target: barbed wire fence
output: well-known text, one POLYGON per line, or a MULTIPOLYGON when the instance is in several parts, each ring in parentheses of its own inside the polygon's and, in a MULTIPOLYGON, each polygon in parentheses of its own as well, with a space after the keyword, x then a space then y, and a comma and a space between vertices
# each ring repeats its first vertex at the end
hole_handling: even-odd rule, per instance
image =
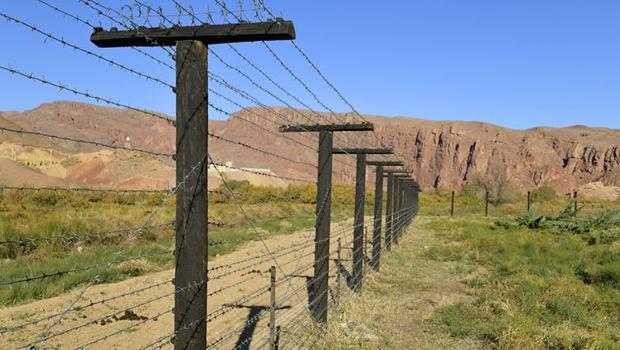
MULTIPOLYGON (((29 299, 43 300, 0 310, 0 342, 11 348, 26 349, 53 347, 74 349, 97 348, 253 349, 299 348, 303 324, 321 323, 329 308, 360 289, 364 275, 377 271, 381 260, 374 252, 396 244, 419 210, 417 184, 406 175, 385 170, 390 180, 385 210, 374 205, 374 218, 365 216, 365 185, 356 188, 355 209, 348 218, 332 225, 332 171, 340 181, 360 183, 359 149, 389 149, 366 118, 361 115, 300 45, 291 39, 293 52, 352 113, 338 113, 308 80, 279 51, 280 47, 259 39, 257 45, 288 80, 277 78, 241 48, 225 41, 226 52, 190 39, 190 45, 176 47, 167 43, 177 28, 189 28, 195 40, 201 29, 221 25, 233 28, 268 23, 265 35, 285 23, 261 0, 231 5, 221 0, 214 0, 213 8, 198 12, 176 0, 158 6, 137 0, 116 9, 99 0, 75 0, 83 11, 51 1, 31 0, 41 10, 76 23, 86 33, 101 33, 102 21, 118 28, 108 33, 130 32, 152 48, 127 47, 166 75, 174 71, 176 85, 140 66, 140 70, 113 57, 106 51, 69 40, 31 20, 0 11, 0 18, 45 40, 45 45, 56 45, 151 85, 193 101, 175 118, 48 78, 26 67, 0 61, 0 72, 94 102, 128 110, 148 120, 162 122, 177 133, 176 148, 168 153, 160 147, 129 147, 103 140, 0 124, 0 131, 31 147, 68 143, 176 162, 177 184, 164 189, 135 189, 68 187, 0 186, 3 201, 29 195, 88 196, 94 203, 102 200, 101 196, 111 196, 111 200, 143 207, 144 212, 137 225, 120 225, 110 229, 54 230, 23 236, 1 236, 0 252, 13 269, 0 278, 0 294, 16 300, 28 290, 29 299), (288 184, 317 184, 315 212, 263 217, 252 212, 252 204, 235 186, 230 173, 242 173, 288 184), (299 172, 274 172, 227 164, 228 148, 262 159, 299 166, 299 172), (204 81, 198 80, 186 84, 204 83, 204 94, 188 96, 187 87, 178 84, 196 69, 194 60, 202 45, 217 64, 205 69, 204 81), (206 118, 209 113, 229 119, 272 139, 274 143, 261 142, 242 134, 209 131, 206 118), (279 239, 277 233, 261 229, 266 222, 289 222, 293 219, 316 223, 305 231, 279 239), (238 219, 234 222, 213 217, 206 211, 211 196, 223 198, 238 219), (95 258, 69 261, 70 253, 99 243, 106 251, 95 258), (244 243, 239 254, 219 256, 207 264, 208 249, 235 248, 244 243), (67 285, 68 294, 46 289, 44 282, 67 285), (49 247, 59 248, 59 257, 40 256, 49 247), (241 226, 249 232, 246 236, 226 235, 241 226), (208 187, 209 177, 222 184, 218 189, 208 187), (37 258, 50 259, 44 266, 34 263, 37 258), (159 266, 154 269, 140 270, 142 264, 159 266), (319 152, 319 163, 307 161, 319 152), (162 36, 151 28, 167 28, 162 36), (335 148, 344 156, 332 159, 335 148), (364 129, 359 132, 337 132, 357 128, 364 129), (301 133, 281 132, 288 127, 301 133), (330 139, 328 149, 323 136, 328 134, 330 139), (173 239, 153 241, 153 236, 173 239), (287 146, 284 153, 275 143, 287 146), (333 172, 332 161, 341 169, 333 172), (179 271, 188 277, 179 280, 179 271)), ((377 165, 375 203, 383 203, 383 165, 377 165)), ((372 161, 404 163, 399 155, 374 157, 372 161)))

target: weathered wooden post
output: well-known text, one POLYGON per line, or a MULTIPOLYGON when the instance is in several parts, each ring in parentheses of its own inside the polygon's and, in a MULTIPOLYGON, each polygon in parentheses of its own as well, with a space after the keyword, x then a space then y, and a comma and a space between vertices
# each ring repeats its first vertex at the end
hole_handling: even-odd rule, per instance
POLYGON ((485 217, 488 217, 489 211, 489 191, 486 191, 485 194, 485 217))
POLYGON ((277 306, 276 301, 276 267, 272 266, 270 269, 270 307, 269 332, 270 330, 269 336, 270 346, 271 350, 277 350, 277 339, 276 316, 276 310, 277 306))
POLYGON ((366 276, 367 254, 368 231, 368 227, 366 226, 364 227, 363 242, 363 250, 362 269, 362 281, 366 276))
POLYGON ((402 185, 402 179, 399 177, 395 179, 395 218, 393 219, 395 228, 396 228, 394 234, 392 238, 394 244, 398 244, 400 234, 402 227, 402 185))
POLYGON ((400 171, 402 172, 394 173, 394 205, 393 209, 394 213, 392 220, 392 244, 398 244, 398 240, 402 231, 403 205, 403 194, 402 179, 408 176, 408 173, 400 171))
POLYGON ((451 194, 451 203, 450 214, 453 218, 454 215, 455 209, 455 191, 452 191, 451 194))
POLYGON ((323 324, 327 322, 328 300, 329 260, 331 212, 332 169, 333 147, 333 132, 340 131, 374 131, 374 126, 370 123, 356 124, 302 125, 287 125, 279 127, 280 132, 319 132, 319 144, 316 211, 315 238, 315 251, 313 288, 310 297, 311 311, 313 317, 317 323, 323 324))
POLYGON ((341 240, 340 236, 337 240, 337 273, 336 277, 337 281, 336 280, 337 286, 336 305, 340 305, 341 289, 341 281, 342 279, 340 269, 342 265, 341 256, 342 247, 341 244, 341 240))
POLYGON ((388 178, 387 183, 387 189, 386 212, 386 231, 385 236, 386 250, 391 251, 392 242, 393 224, 392 220, 393 216, 393 210, 394 188, 394 175, 392 172, 388 172, 387 175, 388 178))
MULTIPOLYGON (((401 166, 404 164, 399 161, 368 161, 367 164, 376 166, 375 196, 373 237, 372 242, 373 246, 372 251, 372 267, 378 272, 380 268, 381 244, 382 220, 383 190, 384 166, 401 166)), ((387 228, 386 230, 386 237, 387 235, 387 228)))
POLYGON ((527 194, 527 211, 529 212, 531 209, 531 191, 528 191, 527 194))
POLYGON ((575 190, 573 194, 574 204, 574 212, 576 216, 578 212, 578 192, 575 190))
POLYGON ((356 180, 353 239, 353 269, 352 273, 353 279, 353 284, 357 290, 362 287, 363 265, 364 254, 363 249, 364 216, 365 212, 365 186, 366 172, 367 154, 379 154, 383 155, 388 154, 393 154, 393 149, 387 148, 335 148, 333 151, 334 154, 355 154, 357 158, 356 167, 356 180))
POLYGON ((387 186, 386 217, 386 231, 385 238, 387 251, 391 250, 395 235, 398 228, 396 220, 397 220, 397 203, 398 197, 396 185, 397 185, 397 177, 406 176, 407 173, 402 170, 384 170, 384 176, 388 177, 387 186))
POLYGON ((399 238, 403 235, 405 229, 410 223, 412 218, 413 208, 411 202, 411 185, 414 180, 409 177, 405 177, 400 179, 401 184, 402 202, 401 206, 402 220, 400 226, 399 238))
POLYGON ((177 206, 176 210, 175 283, 175 332, 174 343, 175 349, 205 349, 207 344, 206 302, 208 229, 207 220, 207 210, 208 116, 208 95, 207 91, 208 73, 208 45, 240 42, 296 39, 293 23, 289 21, 271 21, 260 23, 248 23, 160 28, 143 28, 123 31, 115 30, 105 31, 98 27, 91 36, 91 42, 102 48, 137 46, 176 46, 176 181, 177 206))
POLYGON ((393 220, 395 229, 392 238, 393 244, 398 244, 398 243, 402 228, 403 206, 402 179, 398 176, 395 180, 395 208, 394 206, 395 215, 393 220))

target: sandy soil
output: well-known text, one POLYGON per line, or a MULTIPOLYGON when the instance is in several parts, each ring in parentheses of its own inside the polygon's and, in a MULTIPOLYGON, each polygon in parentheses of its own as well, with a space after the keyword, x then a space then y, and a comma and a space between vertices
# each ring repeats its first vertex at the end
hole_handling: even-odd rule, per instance
MULTIPOLYGON (((35 344, 37 349, 70 349, 79 348, 92 342, 87 348, 103 349, 171 348, 169 340, 173 332, 173 324, 174 286, 168 282, 173 278, 174 270, 169 270, 122 281, 118 283, 88 286, 57 297, 0 310, 0 329, 12 327, 57 313, 61 315, 32 325, 0 335, 0 349, 6 349, 35 344), (107 299, 127 293, 131 294, 112 300, 107 299), (77 306, 86 306, 83 310, 73 311, 77 306), (71 307, 71 312, 62 313, 71 307)), ((268 337, 268 312, 263 311, 269 304, 269 294, 266 290, 255 297, 247 300, 240 300, 246 295, 269 286, 269 269, 274 260, 270 257, 240 263, 228 268, 222 266, 267 253, 266 246, 276 256, 278 280, 284 273, 296 275, 287 282, 283 282, 276 289, 279 302, 283 304, 277 315, 282 320, 304 310, 307 300, 306 280, 313 274, 313 231, 303 231, 290 235, 276 236, 265 240, 250 242, 231 254, 217 257, 209 262, 210 274, 208 305, 208 342, 216 348, 233 349, 258 348, 268 337), (262 310, 259 321, 244 327, 244 323, 262 310), (278 256, 285 248, 294 246, 301 247, 290 254, 278 256), (235 344, 251 335, 249 344, 235 344)), ((343 246, 351 246, 351 228, 341 233, 343 246)), ((351 222, 333 224, 332 236, 351 224, 351 222)), ((343 257, 350 260, 350 249, 343 249, 343 257)), ((336 240, 332 238, 332 251, 336 251, 336 240)), ((345 262, 350 272, 351 261, 345 262)))

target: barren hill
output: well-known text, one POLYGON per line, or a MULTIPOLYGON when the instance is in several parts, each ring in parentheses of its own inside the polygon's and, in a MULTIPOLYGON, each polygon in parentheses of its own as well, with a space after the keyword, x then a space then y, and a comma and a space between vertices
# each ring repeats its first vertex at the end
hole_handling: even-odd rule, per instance
MULTIPOLYGON (((543 127, 526 130, 516 130, 479 122, 433 121, 401 117, 395 118, 366 116, 375 126, 377 135, 385 144, 394 146, 398 155, 404 159, 424 189, 443 188, 458 188, 477 175, 492 177, 506 175, 522 190, 548 184, 560 191, 567 191, 597 181, 620 187, 620 130, 579 126, 560 128, 543 127)), ((128 156, 118 151, 102 151, 93 146, 79 146, 74 143, 32 136, 24 138, 5 132, 0 134, 0 158, 11 159, 10 147, 19 148, 22 165, 46 175, 88 185, 140 188, 162 188, 174 182, 173 162, 146 156, 128 156), (49 149, 54 149, 48 169, 42 163, 49 149), (52 169, 56 160, 62 168, 52 169)), ((0 126, 9 126, 119 145, 123 145, 169 153, 174 151, 174 130, 170 123, 132 111, 71 102, 58 102, 44 105, 30 111, 0 113, 0 126)), ((230 161, 237 167, 266 168, 280 175, 313 180, 316 175, 316 134, 287 134, 286 138, 278 137, 277 127, 284 118, 299 119, 310 112, 276 108, 277 115, 264 109, 253 108, 241 111, 228 121, 210 121, 210 132, 226 139, 235 140, 287 157, 290 161, 259 153, 224 140, 210 139, 210 153, 218 163, 230 161)), ((336 181, 350 182, 354 171, 351 157, 337 156, 339 160, 334 163, 336 181)), ((336 137, 336 145, 350 145, 377 144, 377 140, 368 133, 362 136, 358 133, 354 137, 341 134, 336 137)), ((344 118, 352 119, 353 115, 343 114, 344 118)))

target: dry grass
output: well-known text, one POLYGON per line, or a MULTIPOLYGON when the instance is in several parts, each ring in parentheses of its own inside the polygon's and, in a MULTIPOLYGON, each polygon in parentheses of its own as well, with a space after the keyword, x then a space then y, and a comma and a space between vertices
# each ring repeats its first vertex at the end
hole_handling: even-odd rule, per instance
MULTIPOLYGON (((325 333, 313 328, 293 338, 304 339, 307 349, 585 349, 619 349, 620 339, 620 267, 618 236, 610 240, 590 240, 578 231, 552 227, 529 227, 516 224, 516 220, 510 225, 498 223, 496 219, 473 216, 435 218, 421 216, 410 228, 397 248, 385 256, 380 274, 370 274, 362 292, 352 296, 340 306, 331 308, 329 321, 325 333)), ((593 222, 606 229, 618 229, 618 222, 604 216, 585 215, 574 219, 575 223, 593 222)))
MULTIPOLYGON (((470 301, 465 284, 472 276, 473 268, 469 269, 457 268, 456 264, 448 262, 439 263, 425 257, 426 250, 432 245, 438 243, 438 239, 432 232, 422 229, 423 225, 415 224, 404 235, 400 244, 391 252, 385 252, 380 273, 370 273, 365 281, 363 290, 358 294, 351 293, 340 306, 331 308, 326 333, 317 329, 307 320, 301 324, 303 330, 283 337, 283 349, 295 342, 299 344, 306 344, 302 348, 315 349, 479 349, 480 343, 474 340, 453 338, 442 331, 429 328, 429 321, 440 307, 462 301, 470 301)), ((416 219, 424 223, 429 220, 423 217, 416 219)))

